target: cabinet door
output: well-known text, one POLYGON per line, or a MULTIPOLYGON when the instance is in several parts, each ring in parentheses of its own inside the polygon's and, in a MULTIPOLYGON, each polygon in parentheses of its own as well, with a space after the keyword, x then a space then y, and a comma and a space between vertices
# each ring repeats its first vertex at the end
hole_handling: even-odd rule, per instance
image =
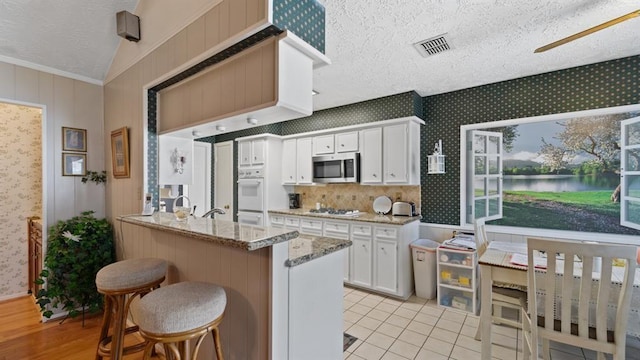
POLYGON ((343 281, 349 283, 350 283, 350 267, 351 249, 347 247, 346 252, 346 253, 344 257, 344 267, 343 272, 344 270, 344 276, 343 281))
POLYGON ((384 183, 408 183, 408 166, 409 156, 407 146, 408 141, 407 124, 401 124, 384 127, 383 134, 384 169, 384 183))
POLYGON ((264 164, 265 160, 266 148, 266 141, 264 140, 255 140, 253 141, 252 142, 252 151, 251 155, 252 155, 251 161, 252 165, 260 165, 264 164))
POLYGON ((251 159, 252 155, 251 152, 252 144, 251 146, 251 141, 245 141, 243 142, 239 142, 238 145, 239 162, 239 166, 250 166, 251 164, 251 159))
POLYGON ((342 133, 336 135, 336 152, 354 152, 358 151, 358 132, 350 132, 348 133, 342 133))
POLYGON ((283 145, 282 149, 283 153, 282 160, 282 184, 295 184, 297 179, 297 158, 296 143, 296 139, 289 139, 283 141, 283 145))
POLYGON ((375 268, 374 288, 380 290, 391 292, 397 292, 397 242, 393 240, 375 239, 374 269, 375 268))
POLYGON ((372 283, 372 261, 373 257, 372 250, 372 239, 369 237, 362 237, 352 236, 353 263, 352 268, 353 273, 352 278, 352 283, 361 286, 371 287, 372 283))
POLYGON ((297 139, 297 183, 302 184, 312 184, 312 139, 310 138, 297 139))
POLYGON ((381 183, 383 178, 382 173, 382 128, 373 128, 371 129, 362 130, 362 141, 361 162, 361 183, 381 183))
POLYGON ((329 154, 334 153, 334 134, 329 135, 317 136, 313 138, 313 143, 314 155, 325 154, 329 154))

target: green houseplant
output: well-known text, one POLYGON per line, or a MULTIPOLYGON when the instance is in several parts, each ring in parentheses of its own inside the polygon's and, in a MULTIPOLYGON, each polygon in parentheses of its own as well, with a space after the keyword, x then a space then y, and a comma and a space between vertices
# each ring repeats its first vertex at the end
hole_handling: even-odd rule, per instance
POLYGON ((95 313, 102 308, 103 298, 97 291, 95 280, 96 273, 103 267, 113 262, 115 258, 113 242, 113 232, 110 223, 105 219, 96 219, 93 215, 93 211, 88 211, 65 221, 60 221, 49 228, 47 252, 45 258, 45 268, 36 282, 43 285, 46 279, 47 285, 36 294, 36 301, 45 317, 50 318, 53 314, 52 308, 57 308, 61 305, 63 310, 67 311, 69 317, 74 317, 81 313, 78 308, 82 308, 82 314, 87 308, 90 313, 95 313))

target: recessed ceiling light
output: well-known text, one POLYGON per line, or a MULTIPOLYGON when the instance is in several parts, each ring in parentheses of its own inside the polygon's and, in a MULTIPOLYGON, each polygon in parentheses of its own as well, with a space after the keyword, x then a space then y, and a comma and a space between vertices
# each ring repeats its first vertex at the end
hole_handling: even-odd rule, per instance
POLYGON ((225 131, 226 129, 226 127, 221 125, 217 125, 216 128, 217 131, 225 131))
POLYGON ((258 120, 254 118, 247 118, 247 122, 252 125, 256 125, 258 122, 258 120))
POLYGON ((202 136, 202 132, 198 130, 193 130, 192 133, 193 136, 196 137, 200 137, 202 136))

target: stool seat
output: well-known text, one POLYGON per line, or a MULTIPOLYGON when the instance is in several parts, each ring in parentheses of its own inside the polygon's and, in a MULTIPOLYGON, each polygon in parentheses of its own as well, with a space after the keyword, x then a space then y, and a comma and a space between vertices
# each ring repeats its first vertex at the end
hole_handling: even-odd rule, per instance
POLYGON ((138 304, 139 312, 137 323, 141 331, 154 334, 175 334, 193 330, 204 326, 221 317, 224 312, 227 300, 225 290, 221 287, 213 284, 202 282, 180 282, 156 290, 141 298, 138 304))
POLYGON ((167 270, 167 261, 153 258, 144 258, 142 259, 133 259, 120 261, 106 266, 99 270, 96 276, 96 285, 99 292, 111 292, 138 288, 146 285, 164 277, 167 270))

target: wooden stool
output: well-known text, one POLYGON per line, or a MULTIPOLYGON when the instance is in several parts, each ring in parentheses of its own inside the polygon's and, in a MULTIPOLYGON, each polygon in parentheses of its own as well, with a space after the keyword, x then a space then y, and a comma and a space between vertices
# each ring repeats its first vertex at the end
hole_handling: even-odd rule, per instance
POLYGON ((124 347, 124 335, 138 331, 138 326, 126 327, 126 321, 131 301, 138 295, 143 296, 159 286, 164 281, 167 268, 167 261, 159 259, 147 258, 145 259, 134 259, 117 262, 104 267, 96 274, 96 284, 98 292, 105 295, 105 306, 100 337, 96 354, 96 360, 100 360, 107 356, 114 360, 119 360, 126 354, 144 350, 145 342, 126 347, 124 347), (112 316, 115 311, 115 320, 113 327, 112 335, 108 335, 112 320, 112 316))
POLYGON ((211 331, 218 360, 223 360, 218 327, 223 317, 226 305, 226 294, 223 288, 210 283, 198 282, 182 282, 161 288, 149 294, 140 300, 138 312, 138 322, 140 334, 147 342, 143 359, 149 359, 153 348, 156 343, 163 343, 167 357, 171 353, 176 360, 187 360, 196 359, 201 344, 207 334, 211 331), (192 351, 189 347, 190 339, 197 339, 192 351))

